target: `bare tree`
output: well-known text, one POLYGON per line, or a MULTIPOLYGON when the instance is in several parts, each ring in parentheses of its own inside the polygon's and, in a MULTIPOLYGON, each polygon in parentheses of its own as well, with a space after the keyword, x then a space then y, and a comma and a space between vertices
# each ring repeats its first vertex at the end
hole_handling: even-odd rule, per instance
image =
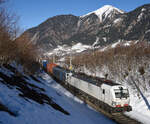
POLYGON ((0 64, 7 63, 12 63, 10 62, 15 61, 18 63, 23 65, 24 69, 28 71, 29 72, 33 73, 37 71, 39 69, 39 65, 37 61, 38 59, 37 49, 35 45, 33 45, 30 41, 29 43, 29 38, 27 35, 23 35, 22 37, 16 39, 17 34, 18 30, 18 24, 17 26, 18 18, 15 14, 8 14, 7 12, 7 8, 3 7, 3 5, 2 3, 6 1, 4 0, 0 0, 0 61, 1 59, 0 64))
POLYGON ((23 66, 26 71, 26 72, 33 73, 37 71, 38 71, 39 67, 38 61, 37 61, 39 57, 38 55, 39 51, 38 53, 38 49, 32 42, 28 42, 31 40, 29 40, 29 36, 27 35, 23 35, 23 36, 17 39, 16 39, 15 43, 16 41, 17 49, 17 55, 16 60, 19 64, 23 65, 23 66))
POLYGON ((17 26, 17 21, 15 17, 10 14, 8 14, 6 8, 3 7, 2 3, 6 2, 4 1, 6 0, 0 0, 0 56, 1 62, 0 60, 1 65, 3 63, 7 63, 11 61, 11 60, 15 55, 15 49, 16 51, 14 41, 13 42, 12 38, 14 34, 14 31, 17 29, 13 27, 17 27, 16 24, 17 26))

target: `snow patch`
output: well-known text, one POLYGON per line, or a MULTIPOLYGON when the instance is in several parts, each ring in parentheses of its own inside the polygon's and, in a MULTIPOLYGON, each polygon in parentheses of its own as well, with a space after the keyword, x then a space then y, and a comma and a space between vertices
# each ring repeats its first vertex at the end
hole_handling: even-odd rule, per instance
POLYGON ((114 22, 115 24, 119 22, 120 20, 121 22, 121 18, 117 18, 119 19, 115 19, 114 22))
POLYGON ((136 18, 138 18, 137 21, 138 22, 141 20, 144 14, 145 13, 140 13, 140 15, 136 18))
POLYGON ((125 46, 130 46, 132 41, 128 41, 123 44, 125 46))
POLYGON ((145 32, 146 34, 150 32, 150 29, 145 32))
POLYGON ((39 37, 39 32, 36 32, 32 38, 31 41, 32 42, 35 44, 36 44, 36 42, 39 37))
POLYGON ((99 37, 96 37, 96 41, 94 42, 92 46, 93 46, 93 47, 97 45, 99 41, 99 37))
POLYGON ((115 10, 119 12, 120 13, 124 13, 124 12, 110 5, 106 5, 101 8, 95 11, 89 13, 85 15, 81 16, 81 18, 91 14, 94 13, 98 16, 101 22, 106 19, 106 18, 110 16, 110 13, 114 11, 115 10), (103 19, 103 17, 104 17, 104 18, 103 19))
POLYGON ((57 46, 57 48, 55 48, 55 49, 44 54, 46 56, 50 56, 54 55, 61 56, 68 54, 75 53, 79 53, 84 51, 88 49, 91 49, 91 46, 89 45, 85 45, 81 43, 78 43, 72 46, 68 46, 64 45, 62 46, 57 46))
POLYGON ((117 43, 112 44, 111 48, 115 48, 120 42, 115 42, 117 43))
POLYGON ((105 38, 104 36, 103 39, 106 43, 107 39, 106 36, 105 38))
POLYGON ((141 11, 143 12, 146 11, 145 7, 144 9, 143 7, 141 11))
POLYGON ((102 51, 102 52, 108 49, 108 47, 105 47, 99 50, 102 51))
POLYGON ((81 52, 87 49, 91 48, 91 46, 85 45, 84 45, 81 43, 77 43, 76 45, 72 46, 71 50, 75 50, 77 52, 81 52))

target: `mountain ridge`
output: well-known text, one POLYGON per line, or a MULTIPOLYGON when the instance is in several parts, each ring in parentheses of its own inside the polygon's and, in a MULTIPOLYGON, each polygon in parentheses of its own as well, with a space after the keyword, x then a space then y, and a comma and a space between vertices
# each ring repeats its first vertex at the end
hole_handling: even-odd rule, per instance
POLYGON ((150 16, 149 11, 150 13, 150 4, 146 4, 137 8, 132 11, 127 13, 112 6, 108 5, 106 5, 99 9, 95 11, 91 12, 86 15, 80 16, 75 16, 70 14, 68 15, 59 15, 48 19, 36 27, 29 29, 22 34, 22 35, 27 34, 29 35, 29 39, 38 46, 45 52, 51 50, 55 48, 59 45, 67 45, 71 46, 74 44, 81 43, 86 45, 90 45, 101 46, 109 44, 120 41, 128 41, 133 40, 149 41, 150 39, 149 33, 150 33, 148 28, 150 25, 149 21, 150 16), (99 11, 102 10, 104 11, 99 11))

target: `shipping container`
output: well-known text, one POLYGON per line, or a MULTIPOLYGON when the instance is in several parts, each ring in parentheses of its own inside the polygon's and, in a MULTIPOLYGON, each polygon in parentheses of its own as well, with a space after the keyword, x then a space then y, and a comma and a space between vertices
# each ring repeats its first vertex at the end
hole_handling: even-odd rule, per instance
POLYGON ((53 67, 56 67, 57 65, 53 63, 48 63, 47 66, 47 72, 51 73, 52 75, 53 71, 53 67))
POLYGON ((61 81, 65 81, 66 79, 66 73, 67 75, 66 71, 61 68, 57 67, 53 67, 53 73, 55 76, 55 78, 56 76, 58 80, 59 79, 61 81))
POLYGON ((42 60, 42 65, 45 70, 47 67, 47 60, 42 60))

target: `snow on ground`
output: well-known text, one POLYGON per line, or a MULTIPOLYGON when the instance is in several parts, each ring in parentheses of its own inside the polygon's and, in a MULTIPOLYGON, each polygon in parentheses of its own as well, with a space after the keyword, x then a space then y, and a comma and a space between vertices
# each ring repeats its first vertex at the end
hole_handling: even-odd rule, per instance
MULTIPOLYGON (((142 122, 142 124, 150 124, 150 111, 144 101, 140 95, 138 97, 137 95, 137 91, 133 90, 132 88, 127 85, 125 85, 129 88, 130 98, 130 104, 132 107, 132 111, 130 112, 126 112, 125 114, 134 119, 140 121, 138 122, 142 122)), ((107 73, 108 73, 108 68, 105 66, 103 70, 99 71, 99 69, 98 69, 94 72, 96 72, 94 75, 93 73, 86 69, 84 69, 84 73, 85 72, 89 75, 91 75, 99 77, 104 77, 104 74, 107 73)), ((150 91, 148 91, 144 93, 144 95, 150 105, 150 91)), ((117 83, 119 83, 118 81, 117 83)))
POLYGON ((78 43, 72 46, 64 46, 66 45, 62 46, 59 46, 52 51, 45 53, 46 56, 51 56, 53 54, 60 56, 61 56, 72 53, 79 53, 84 51, 88 49, 89 49, 93 48, 89 45, 85 45, 81 43, 78 43))
POLYGON ((133 41, 127 41, 122 45, 126 46, 130 46, 132 42, 133 41))
MULTIPOLYGON (((139 99, 136 95, 135 97, 135 93, 131 92, 130 95, 131 101, 130 103, 133 109, 133 111, 129 112, 128 112, 125 114, 131 117, 136 119, 144 124, 150 124, 150 111, 146 105, 143 99, 141 98, 139 99)), ((147 99, 149 102, 150 104, 150 94, 149 96, 150 92, 148 93, 145 94, 145 95, 147 99)))
POLYGON ((121 42, 121 40, 119 40, 119 41, 105 47, 100 49, 100 51, 104 51, 108 50, 112 48, 116 48, 118 46, 129 46, 134 43, 135 44, 139 41, 127 41, 121 42))
MULTIPOLYGON (((56 103, 69 113, 71 115, 67 115, 59 111, 44 103, 45 104, 40 104, 28 98, 24 98, 19 96, 20 91, 15 87, 9 87, 3 82, 2 84, 3 79, 0 80, 0 103, 1 103, 9 108, 9 110, 16 114, 17 116, 15 117, 6 112, 2 111, 0 111, 0 123, 5 124, 57 124, 107 124, 114 124, 114 122, 101 114, 92 109, 76 97, 74 96, 57 83, 53 80, 52 80, 50 76, 44 73, 42 73, 38 79, 41 83, 37 82, 30 77, 24 79, 30 84, 40 88, 44 89, 45 90, 41 92, 37 87, 37 92, 45 93, 48 96, 56 103)), ((12 74, 9 70, 3 68, 4 72, 9 74, 9 77, 11 73, 12 74)), ((2 73, 2 68, 1 71, 2 73)))
POLYGON ((111 45, 113 46, 110 47, 114 48, 121 42, 117 42, 111 45))
POLYGON ((105 47, 99 50, 102 51, 102 52, 108 49, 108 47, 105 47))
POLYGON ((75 50, 77 52, 81 52, 90 48, 92 47, 87 45, 81 45, 83 44, 79 43, 75 45, 73 47, 72 45, 72 50, 75 50))

